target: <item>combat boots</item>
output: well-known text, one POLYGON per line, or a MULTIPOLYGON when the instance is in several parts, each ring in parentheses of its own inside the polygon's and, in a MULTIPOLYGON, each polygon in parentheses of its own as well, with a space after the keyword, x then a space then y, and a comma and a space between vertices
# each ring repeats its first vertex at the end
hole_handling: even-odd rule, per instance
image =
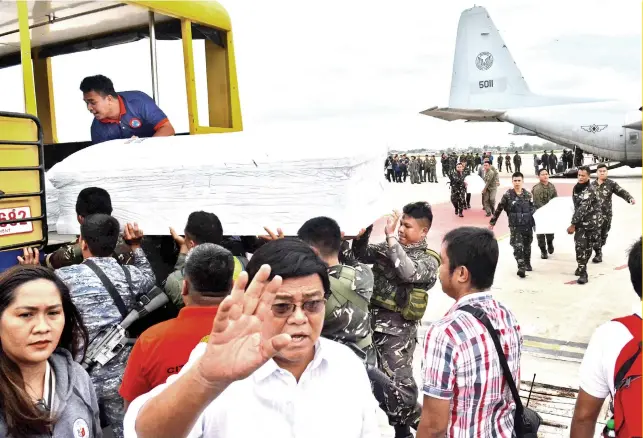
POLYGON ((413 434, 411 433, 410 426, 406 425, 396 425, 394 426, 395 434, 395 438, 413 438, 413 434))
POLYGON ((525 278, 526 276, 525 268, 524 267, 520 267, 517 272, 517 275, 522 278, 525 278))
POLYGON ((580 275, 577 281, 577 283, 582 285, 588 283, 588 276, 586 268, 581 270, 580 271, 580 275))
POLYGON ((601 263, 602 261, 602 249, 597 249, 599 250, 595 250, 596 254, 596 256, 592 259, 593 263, 601 263))
POLYGON ((553 242, 548 242, 548 252, 549 254, 553 254, 554 253, 554 249, 553 242))
POLYGON ((529 272, 533 271, 533 269, 531 265, 530 260, 527 260, 525 264, 525 270, 529 272))
POLYGON ((541 259, 548 259, 548 255, 547 251, 545 247, 540 247, 541 253, 541 259))

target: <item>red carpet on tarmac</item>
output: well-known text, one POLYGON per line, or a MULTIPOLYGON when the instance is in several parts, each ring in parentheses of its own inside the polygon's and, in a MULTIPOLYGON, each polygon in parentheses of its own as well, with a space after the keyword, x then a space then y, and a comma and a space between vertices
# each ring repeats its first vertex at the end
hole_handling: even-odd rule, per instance
MULTIPOLYGON (((482 210, 482 205, 481 194, 471 196, 471 209, 464 210, 462 219, 456 215, 453 206, 450 202, 445 202, 432 204, 433 218, 433 223, 428 235, 428 243, 430 248, 439 251, 444 235, 453 229, 462 226, 488 227, 490 217, 486 217, 484 210, 482 210)), ((507 214, 503 211, 493 231, 498 240, 509 237, 509 231, 507 214)), ((383 217, 374 223, 373 231, 370 239, 371 243, 376 243, 384 240, 384 227, 387 219, 383 217)), ((573 184, 568 183, 562 184, 555 184, 558 196, 565 197, 572 195, 573 184)), ((501 197, 507 190, 497 191, 496 199, 496 203, 500 202, 501 197)), ((529 191, 534 184, 527 184, 526 187, 529 191)), ((400 212, 403 205, 399 207, 400 212)))

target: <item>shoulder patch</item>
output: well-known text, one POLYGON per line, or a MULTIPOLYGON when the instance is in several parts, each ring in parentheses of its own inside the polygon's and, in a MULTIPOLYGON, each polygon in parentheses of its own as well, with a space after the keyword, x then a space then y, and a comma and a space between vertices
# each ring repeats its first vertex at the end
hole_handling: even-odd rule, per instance
POLYGON ((83 419, 78 418, 73 424, 73 434, 74 438, 89 438, 89 428, 87 422, 83 419))
POLYGON ((209 335, 207 335, 203 337, 199 342, 200 343, 208 343, 209 341, 209 335))

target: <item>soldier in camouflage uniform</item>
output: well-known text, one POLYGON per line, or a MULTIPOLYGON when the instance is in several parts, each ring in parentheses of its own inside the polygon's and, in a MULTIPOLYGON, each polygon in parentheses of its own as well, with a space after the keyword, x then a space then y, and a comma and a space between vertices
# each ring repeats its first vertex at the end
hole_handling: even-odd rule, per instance
POLYGON ((409 428, 417 426, 422 409, 417 405, 418 389, 413 376, 412 364, 418 326, 426 308, 427 291, 435 285, 440 255, 430 256, 425 239, 431 225, 433 217, 430 206, 423 201, 404 206, 402 218, 396 211, 389 219, 385 229, 386 239, 384 243, 372 245, 368 243, 372 226, 361 232, 352 244, 352 252, 359 261, 373 265, 374 289, 371 305, 374 331, 373 338, 377 350, 380 369, 393 380, 396 386, 404 391, 376 385, 374 391, 378 400, 385 400, 380 406, 387 413, 390 424, 394 426, 396 438, 413 437, 409 428), (395 235, 399 220, 399 231, 395 235))
POLYGON ((451 194, 451 201, 454 207, 456 216, 463 217, 463 210, 467 207, 466 198, 467 193, 465 179, 466 175, 463 170, 463 164, 458 163, 454 171, 450 172, 449 175, 451 194))
MULTIPOLYGON (((422 182, 426 182, 429 181, 430 183, 429 179, 430 169, 429 169, 431 161, 428 155, 424 155, 426 156, 422 162, 422 182)), ((435 162, 435 157, 433 154, 433 159, 435 162)))
POLYGON ((569 234, 575 233, 574 237, 575 245, 576 258, 578 265, 575 275, 579 276, 577 281, 579 285, 588 283, 587 265, 592 253, 592 249, 595 248, 600 241, 600 236, 602 223, 601 210, 601 203, 594 186, 590 184, 589 179, 590 172, 589 168, 585 166, 578 167, 578 183, 574 186, 572 198, 573 198, 574 212, 570 226, 567 230, 569 234))
POLYGON ((436 170, 437 163, 436 160, 435 155, 431 155, 431 157, 428 161, 427 167, 428 175, 428 182, 430 182, 437 183, 438 181, 436 170))
MULTIPOLYGON (((99 214, 86 217, 81 227, 81 246, 85 260, 91 260, 113 284, 129 310, 133 309, 135 296, 141 293, 146 293, 155 285, 155 277, 151 267, 140 245, 143 234, 136 225, 126 224, 124 236, 134 253, 133 266, 120 266, 111 255, 115 248, 119 232, 119 225, 117 220, 108 215, 99 214), (125 268, 129 271, 131 278, 131 289, 124 273, 125 268)), ((120 322, 123 318, 109 293, 99 278, 86 263, 61 268, 55 271, 58 277, 69 286, 72 300, 80 312, 89 333, 90 342, 104 329, 108 329, 120 322)), ((123 437, 123 401, 118 392, 131 347, 126 347, 103 367, 97 366, 90 373, 102 411, 109 420, 116 438, 123 437)))
MULTIPOLYGON (((95 187, 89 187, 81 190, 77 198, 76 207, 77 219, 80 225, 83 223, 85 217, 94 214, 103 214, 112 215, 112 210, 111 197, 107 191, 101 188, 95 187)), ((83 262, 83 257, 80 245, 77 241, 76 243, 61 247, 52 253, 45 256, 45 265, 50 268, 54 269, 58 269, 62 267, 75 265, 83 262)), ((133 255, 131 250, 122 240, 119 235, 119 240, 113 255, 117 259, 120 264, 131 264, 133 260, 133 255)))
POLYGON ((602 262, 602 248, 606 243, 607 236, 611 228, 612 216, 612 194, 615 194, 631 204, 635 203, 634 198, 616 182, 608 178, 608 170, 606 164, 598 164, 597 171, 598 178, 591 183, 595 190, 601 203, 602 223, 600 231, 600 240, 595 243, 594 250, 596 254, 593 260, 594 264, 602 262))
POLYGON ((467 164, 466 168, 469 173, 470 173, 473 171, 474 165, 474 158, 471 152, 470 151, 467 155, 466 160, 466 164, 467 164))
POLYGON ((308 220, 298 231, 298 237, 310 245, 325 263, 329 266, 328 271, 331 283, 331 297, 327 297, 326 311, 322 332, 322 336, 346 345, 354 351, 365 363, 373 366, 377 366, 377 359, 372 337, 371 319, 368 307, 373 293, 374 278, 371 268, 364 264, 355 262, 350 265, 342 264, 339 259, 342 242, 340 227, 333 219, 325 217, 319 217, 308 220))
POLYGON ((420 182, 420 161, 415 158, 417 157, 413 156, 412 156, 408 166, 408 172, 409 170, 411 184, 419 184, 420 182))
POLYGON ((443 176, 447 176, 449 172, 449 157, 446 153, 442 153, 441 158, 441 168, 443 176))
POLYGON ((482 197, 483 209, 485 210, 487 218, 491 216, 495 208, 495 203, 497 188, 499 181, 498 173, 488 160, 485 160, 483 167, 483 175, 482 177, 485 183, 485 186, 482 192, 482 197))
POLYGON ((526 275, 524 271, 532 271, 531 260, 531 245, 533 241, 533 228, 535 223, 533 217, 535 209, 531 194, 523 188, 524 176, 519 172, 515 172, 512 176, 513 189, 509 189, 502 197, 490 221, 490 229, 493 229, 502 211, 505 210, 508 217, 510 233, 510 244, 513 248, 515 257, 518 267, 517 275, 524 279, 526 275))
POLYGON ((223 238, 223 232, 222 225, 218 217, 213 213, 201 211, 197 211, 191 213, 188 217, 184 232, 185 237, 179 236, 173 228, 170 228, 170 232, 173 238, 180 249, 177 261, 174 267, 174 271, 170 274, 164 283, 164 289, 169 298, 177 309, 181 309, 184 305, 182 294, 183 272, 187 256, 189 250, 202 243, 212 243, 217 245, 221 245, 223 238))
MULTIPOLYGON (((540 182, 532 187, 532 194, 534 203, 536 210, 547 204, 553 198, 557 197, 557 192, 555 186, 549 180, 549 175, 547 169, 543 168, 538 171, 540 182)), ((554 234, 536 234, 538 245, 541 251, 541 259, 548 259, 548 254, 554 254, 554 249, 553 242, 554 238, 554 234)))

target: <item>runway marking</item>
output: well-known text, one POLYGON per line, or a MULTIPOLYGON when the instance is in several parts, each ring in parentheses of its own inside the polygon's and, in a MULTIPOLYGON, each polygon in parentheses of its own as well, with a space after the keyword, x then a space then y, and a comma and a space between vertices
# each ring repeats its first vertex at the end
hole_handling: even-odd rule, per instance
POLYGON ((535 336, 524 335, 523 338, 523 351, 540 354, 557 359, 581 361, 584 355, 587 345, 587 344, 575 342, 544 338, 535 336))
POLYGON ((577 280, 573 280, 571 281, 566 282, 563 284, 570 285, 576 284, 578 283, 577 280))
POLYGON ((547 343, 559 345, 567 346, 575 348, 586 349, 588 345, 587 343, 576 342, 570 341, 566 341, 548 338, 546 338, 535 336, 525 335, 522 337, 526 340, 533 342, 547 343))
POLYGON ((629 265, 625 264, 618 267, 615 267, 614 270, 621 270, 627 268, 628 266, 629 265))

